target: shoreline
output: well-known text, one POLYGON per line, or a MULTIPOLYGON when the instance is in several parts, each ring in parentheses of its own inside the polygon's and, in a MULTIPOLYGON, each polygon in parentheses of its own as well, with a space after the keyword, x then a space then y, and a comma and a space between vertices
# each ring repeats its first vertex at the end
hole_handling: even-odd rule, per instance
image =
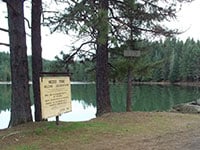
POLYGON ((171 85, 184 86, 196 87, 200 87, 200 82, 178 82, 172 83, 167 81, 157 82, 149 81, 151 82, 133 82, 134 85, 163 85, 163 86, 167 85, 171 85))
MULTIPOLYGON (((188 82, 182 81, 184 82, 178 82, 172 83, 168 81, 164 81, 158 82, 154 81, 142 82, 135 81, 134 80, 133 85, 164 85, 162 86, 170 85, 185 86, 196 87, 200 87, 200 81, 198 82, 188 82)), ((75 85, 78 84, 95 84, 94 80, 93 82, 89 81, 91 82, 79 81, 71 81, 72 86, 74 83, 75 85)), ((11 81, 0 81, 0 86, 1 84, 4 85, 10 85, 12 84, 11 81)), ((32 84, 32 81, 29 81, 29 84, 32 84)), ((117 82, 113 84, 119 83, 123 83, 121 82, 117 82)), ((111 83, 112 85, 112 82, 111 83)))

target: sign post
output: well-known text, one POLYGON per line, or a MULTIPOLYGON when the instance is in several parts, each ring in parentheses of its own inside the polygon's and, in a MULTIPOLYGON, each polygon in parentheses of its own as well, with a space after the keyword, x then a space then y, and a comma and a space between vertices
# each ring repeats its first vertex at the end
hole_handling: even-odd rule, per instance
POLYGON ((71 91, 70 78, 67 76, 43 76, 41 77, 40 78, 40 84, 41 102, 42 118, 45 119, 56 116, 56 124, 58 124, 59 118, 58 116, 64 113, 72 111, 71 100, 71 91))
MULTIPOLYGON (((130 64, 128 65, 127 78, 128 76, 127 83, 127 94, 126 107, 126 111, 131 111, 131 107, 132 101, 131 102, 132 96, 132 72, 130 64)), ((141 51, 139 50, 124 50, 124 57, 126 57, 130 60, 135 57, 140 57, 141 53, 141 51)))

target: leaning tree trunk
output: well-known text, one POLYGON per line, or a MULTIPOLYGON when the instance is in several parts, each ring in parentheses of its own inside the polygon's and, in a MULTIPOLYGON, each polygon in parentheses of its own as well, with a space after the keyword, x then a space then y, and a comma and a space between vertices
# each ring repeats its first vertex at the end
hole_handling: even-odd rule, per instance
POLYGON ((35 121, 40 121, 42 120, 41 109, 40 89, 39 81, 40 73, 42 70, 42 56, 41 37, 41 20, 42 4, 41 0, 32 0, 32 27, 31 31, 32 39, 32 72, 33 90, 34 97, 35 113, 35 121))
POLYGON ((11 117, 10 121, 9 126, 14 126, 28 122, 32 121, 31 108, 30 109, 31 104, 29 92, 29 86, 28 81, 29 83, 28 74, 28 64, 27 55, 26 38, 24 22, 23 1, 24 0, 6 0, 8 11, 8 22, 9 30, 10 48, 11 72, 12 89, 11 110, 11 117))
POLYGON ((96 59, 96 95, 97 111, 96 115, 99 116, 100 116, 105 113, 111 112, 111 105, 109 95, 109 85, 108 66, 108 2, 107 0, 103 0, 98 3, 100 3, 99 12, 99 23, 97 28, 98 28, 97 46, 96 59))

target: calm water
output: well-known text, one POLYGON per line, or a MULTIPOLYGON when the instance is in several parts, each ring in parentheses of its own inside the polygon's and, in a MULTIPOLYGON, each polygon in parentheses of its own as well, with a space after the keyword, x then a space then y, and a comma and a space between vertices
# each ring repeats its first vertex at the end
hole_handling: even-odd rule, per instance
MULTIPOLYGON (((133 87, 133 105, 132 109, 135 111, 166 111, 170 109, 173 105, 194 100, 200 98, 200 88, 194 87, 167 86, 149 85, 138 85, 133 87)), ((95 118, 96 109, 95 94, 95 84, 76 84, 72 86, 72 112, 61 115, 60 118, 61 121, 83 121, 95 118)), ((10 109, 11 89, 10 85, 0 85, 0 129, 6 128, 8 125, 10 117, 10 109)), ((126 85, 122 84, 110 85, 110 93, 113 111, 116 112, 121 112, 125 111, 126 97, 126 85)), ((55 120, 55 118, 49 118, 50 121, 55 120)), ((32 105, 32 112, 34 112, 34 108, 32 105)), ((32 98, 32 92, 31 95, 32 98)))

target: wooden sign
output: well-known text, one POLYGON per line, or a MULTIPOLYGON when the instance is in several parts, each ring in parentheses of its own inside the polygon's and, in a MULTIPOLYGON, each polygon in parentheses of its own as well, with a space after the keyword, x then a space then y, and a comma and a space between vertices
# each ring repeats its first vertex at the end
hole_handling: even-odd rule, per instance
POLYGON ((124 56, 127 57, 139 57, 141 55, 141 51, 137 50, 125 50, 124 52, 124 56))
POLYGON ((40 88, 41 100, 42 118, 45 119, 50 118, 48 117, 58 116, 62 114, 63 113, 69 112, 72 110, 71 101, 71 88, 70 81, 69 77, 66 76, 62 77, 58 76, 60 77, 40 77, 40 88))

